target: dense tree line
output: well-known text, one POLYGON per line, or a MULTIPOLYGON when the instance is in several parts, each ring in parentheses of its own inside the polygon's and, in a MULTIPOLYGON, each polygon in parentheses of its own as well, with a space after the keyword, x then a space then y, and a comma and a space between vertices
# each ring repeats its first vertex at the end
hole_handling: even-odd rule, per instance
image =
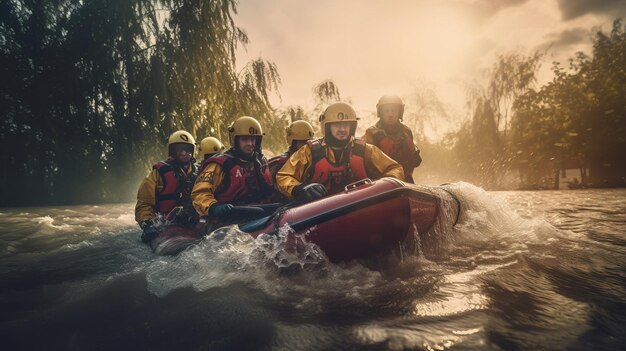
POLYGON ((530 188, 558 186, 559 171, 568 168, 576 168, 580 170, 578 179, 583 186, 626 186, 626 159, 623 154, 626 149, 626 27, 617 19, 610 33, 595 32, 592 56, 580 53, 571 59, 567 70, 558 63, 553 64, 554 80, 537 90, 529 90, 515 101, 515 116, 512 143, 523 184, 530 188))
MULTIPOLYGON (((423 140, 424 163, 420 171, 425 172, 430 159, 437 159, 437 164, 430 166, 432 171, 439 174, 441 179, 469 181, 490 189, 544 189, 557 188, 564 169, 578 169, 575 186, 603 187, 626 186, 626 158, 622 155, 626 147, 626 29, 621 20, 616 20, 609 34, 596 30, 593 41, 593 50, 590 56, 580 53, 571 58, 567 69, 557 62, 553 63, 554 80, 540 87, 536 86, 536 74, 543 55, 539 53, 524 55, 513 53, 500 56, 488 73, 486 84, 471 87, 468 102, 469 117, 461 127, 438 142, 423 140)), ((416 179, 428 180, 427 174, 416 179)), ((414 128, 419 130, 419 124, 414 124, 414 128)), ((420 104, 419 100, 408 103, 420 104)))
MULTIPOLYGON (((260 59, 249 63, 240 73, 235 70, 235 49, 247 42, 246 34, 235 25, 236 1, 170 0, 46 0, 28 1, 7 0, 0 2, 0 68, 2 72, 0 83, 0 140, 2 144, 0 179, 3 183, 0 205, 78 203, 128 200, 135 191, 134 186, 153 162, 165 156, 165 140, 176 129, 186 129, 199 138, 211 135, 226 140, 226 126, 239 115, 250 115, 260 118, 265 125, 286 123, 274 120, 268 96, 281 82, 276 66, 260 59)), ((264 143, 269 146, 282 144, 281 136, 269 134, 264 143)))

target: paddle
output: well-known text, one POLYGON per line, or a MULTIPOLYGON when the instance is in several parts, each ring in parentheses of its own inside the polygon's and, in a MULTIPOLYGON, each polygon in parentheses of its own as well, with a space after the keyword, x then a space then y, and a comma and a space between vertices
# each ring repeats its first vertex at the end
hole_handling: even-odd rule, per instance
POLYGON ((228 213, 225 217, 231 221, 236 220, 239 218, 245 218, 263 216, 266 212, 266 210, 258 206, 234 206, 228 213))
POLYGON ((278 207, 282 206, 279 204, 261 204, 263 205, 243 206, 234 206, 227 214, 215 219, 207 219, 207 224, 205 230, 208 233, 218 228, 234 224, 237 224, 250 221, 267 216, 275 211, 278 207))

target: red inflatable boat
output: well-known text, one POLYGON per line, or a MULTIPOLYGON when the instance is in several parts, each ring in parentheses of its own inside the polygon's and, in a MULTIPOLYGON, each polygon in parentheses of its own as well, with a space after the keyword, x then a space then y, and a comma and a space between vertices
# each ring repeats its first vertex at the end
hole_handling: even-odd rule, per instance
MULTIPOLYGON (((277 234, 279 229, 288 224, 293 231, 290 235, 304 235, 304 239, 320 247, 332 262, 346 261, 354 259, 371 258, 387 253, 401 246, 410 247, 417 233, 421 238, 437 230, 444 231, 456 223, 459 213, 459 204, 457 199, 441 187, 428 187, 405 183, 392 178, 385 178, 375 181, 366 179, 347 186, 343 192, 308 203, 291 207, 287 205, 268 215, 239 224, 239 229, 257 238, 261 234, 277 234)), ((151 244, 153 251, 161 255, 175 254, 199 240, 204 232, 209 231, 200 227, 190 227, 167 226, 163 231, 151 244)), ((259 208, 245 207, 258 210, 257 217, 264 211, 259 208)))
POLYGON ((165 226, 159 235, 149 243, 153 251, 153 252, 159 255, 172 255, 176 254, 202 239, 204 233, 203 226, 199 225, 194 227, 182 226, 173 224, 165 226))
POLYGON ((277 211, 274 215, 239 225, 240 229, 256 237, 263 233, 277 233, 278 228, 288 224, 296 235, 304 234, 307 241, 314 243, 321 248, 332 262, 345 261, 362 258, 371 258, 383 254, 401 246, 410 246, 416 234, 422 237, 429 235, 435 230, 445 231, 456 223, 459 213, 459 202, 452 194, 439 187, 428 187, 405 183, 392 178, 384 178, 376 181, 364 180, 347 186, 343 192, 299 206, 277 211))

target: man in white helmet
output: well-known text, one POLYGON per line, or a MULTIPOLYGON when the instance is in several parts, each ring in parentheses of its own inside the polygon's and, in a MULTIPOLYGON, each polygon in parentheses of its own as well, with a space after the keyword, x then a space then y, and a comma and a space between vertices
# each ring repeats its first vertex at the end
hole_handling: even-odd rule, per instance
POLYGON ((420 165, 422 161, 419 150, 414 143, 412 131, 405 125, 401 122, 404 111, 404 103, 401 97, 396 95, 384 95, 379 100, 376 106, 379 120, 375 125, 367 129, 363 138, 365 142, 375 145, 397 162, 402 165, 406 182, 414 183, 412 174, 414 169, 420 165))
POLYGON ((254 117, 244 116, 234 121, 228 130, 231 148, 220 154, 207 159, 207 165, 197 179, 191 195, 193 205, 200 216, 208 216, 216 220, 226 217, 233 210, 234 206, 239 206, 263 203, 268 200, 273 191, 273 182, 267 165, 267 161, 261 150, 262 139, 264 134, 260 124, 254 117))
POLYGON ((375 146, 363 142, 354 138, 358 118, 353 108, 349 104, 338 102, 330 105, 320 117, 321 127, 324 134, 323 138, 310 140, 290 157, 276 175, 277 186, 281 193, 290 198, 295 198, 301 200, 312 200, 343 190, 346 185, 367 178, 394 177, 403 180, 403 171, 401 166, 391 159, 375 146))
POLYGON ((135 218, 143 232, 141 238, 143 242, 148 243, 157 236, 159 232, 153 222, 154 217, 158 215, 166 216, 175 207, 183 206, 184 215, 179 216, 179 220, 186 222, 181 224, 194 225, 198 218, 191 204, 190 195, 197 175, 194 157, 195 147, 195 138, 190 134, 182 129, 171 134, 168 140, 168 159, 157 163, 153 167, 151 172, 145 177, 138 190, 135 211, 135 218))

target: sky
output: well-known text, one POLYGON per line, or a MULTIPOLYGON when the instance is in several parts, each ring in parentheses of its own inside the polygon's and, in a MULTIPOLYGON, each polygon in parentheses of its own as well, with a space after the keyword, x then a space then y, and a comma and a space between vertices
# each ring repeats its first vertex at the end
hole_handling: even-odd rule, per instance
POLYGON ((240 69, 249 61, 260 57, 276 64, 281 77, 280 98, 274 97, 273 102, 276 107, 296 105, 313 108, 313 86, 331 78, 339 88, 342 99, 351 102, 359 114, 373 113, 377 100, 381 95, 395 93, 405 97, 408 106, 413 92, 425 89, 433 91, 444 104, 451 115, 461 118, 465 115, 466 86, 484 80, 485 72, 494 62, 497 55, 513 52, 528 54, 538 50, 544 53, 538 84, 545 83, 552 78, 550 68, 554 60, 564 63, 579 50, 590 54, 593 29, 610 30, 613 19, 626 16, 626 0, 442 0, 436 1, 397 0, 241 0, 235 21, 248 35, 249 43, 237 52, 237 65, 240 69))

